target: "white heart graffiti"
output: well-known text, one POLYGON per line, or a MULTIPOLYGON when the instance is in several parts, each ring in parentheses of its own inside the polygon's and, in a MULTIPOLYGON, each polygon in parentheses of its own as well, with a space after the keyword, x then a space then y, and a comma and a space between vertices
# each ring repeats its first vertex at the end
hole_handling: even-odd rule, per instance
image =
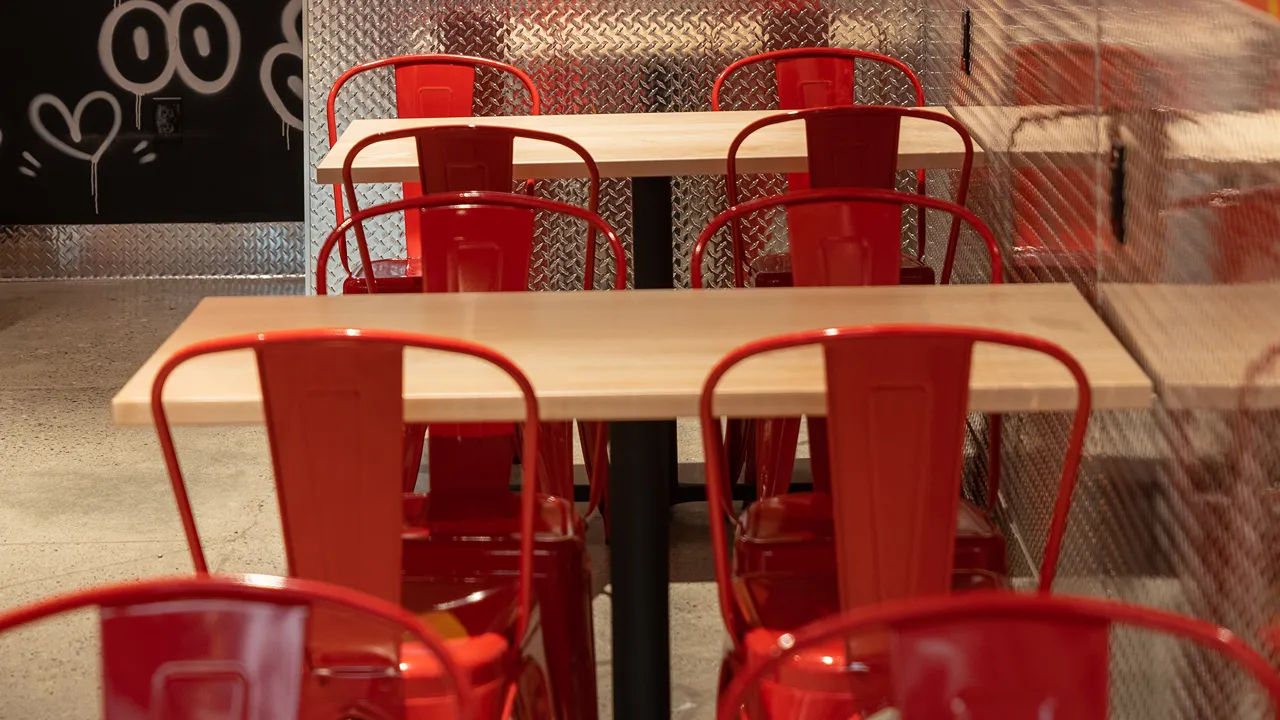
MULTIPOLYGON (((118 5, 107 17, 101 29, 98 42, 99 59, 104 70, 116 85, 135 94, 135 123, 139 128, 141 96, 159 91, 169 84, 175 73, 192 89, 203 94, 221 93, 230 83, 240 62, 241 38, 239 23, 228 7, 219 0, 181 0, 167 11, 152 0, 129 0, 118 5), (136 11, 149 13, 155 16, 164 24, 166 35, 162 44, 168 56, 165 67, 156 78, 146 82, 136 82, 122 76, 113 53, 113 43, 117 28, 124 16, 136 11), (181 54, 180 33, 181 20, 187 9, 196 5, 204 5, 217 13, 224 27, 228 41, 228 57, 222 74, 214 80, 206 81, 194 74, 181 54)), ((151 42, 143 25, 134 28, 132 46, 139 60, 148 60, 151 52, 151 42)), ((202 24, 193 30, 197 53, 206 56, 210 53, 209 31, 202 24)))
MULTIPOLYGON (((259 78, 265 95, 272 107, 287 126, 302 130, 302 120, 286 107, 272 79, 272 70, 278 58, 285 55, 301 58, 302 42, 297 27, 298 21, 303 11, 302 0, 291 0, 282 13, 281 24, 285 42, 272 47, 265 55, 260 68, 259 78)), ((290 76, 286 81, 290 90, 301 99, 302 95, 302 80, 296 76, 290 76)))
POLYGON ((83 96, 72 112, 62 100, 50 94, 41 94, 33 99, 29 108, 29 119, 33 129, 45 142, 66 155, 89 162, 91 167, 90 185, 96 214, 98 210, 98 164, 102 156, 117 136, 121 125, 121 108, 117 98, 105 91, 96 91, 83 96), (85 110, 96 101, 105 102, 112 110, 113 115, 111 128, 94 151, 89 153, 63 142, 44 125, 40 112, 46 106, 54 108, 62 117, 68 129, 71 141, 80 144, 83 140, 82 120, 85 110))

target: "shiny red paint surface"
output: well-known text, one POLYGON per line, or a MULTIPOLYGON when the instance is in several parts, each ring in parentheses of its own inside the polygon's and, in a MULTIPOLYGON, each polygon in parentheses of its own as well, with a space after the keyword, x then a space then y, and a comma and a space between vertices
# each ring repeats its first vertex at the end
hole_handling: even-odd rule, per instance
MULTIPOLYGON (((844 285, 897 284, 900 276, 900 220, 904 206, 935 210, 952 215, 952 235, 957 237, 961 222, 966 223, 981 236, 990 259, 992 282, 1000 283, 1004 272, 1001 255, 991 230, 974 214, 962 206, 934 198, 879 189, 833 188, 802 191, 757 199, 732 207, 719 215, 699 235, 692 254, 692 280, 694 287, 701 287, 702 262, 709 243, 725 225, 733 227, 742 219, 765 217, 778 209, 817 212, 810 219, 824 218, 825 230, 819 234, 793 236, 791 257, 798 269, 797 278, 807 285, 844 285)), ((795 460, 800 418, 739 421, 733 424, 731 478, 737 480, 745 463, 747 480, 756 484, 759 497, 769 497, 786 491, 790 483, 795 460)), ((821 490, 829 486, 823 454, 815 452, 814 486, 821 490)), ((815 448, 824 447, 823 425, 819 418, 809 418, 810 440, 815 448)), ((839 108, 817 112, 845 113, 874 111, 878 108, 839 108)), ((998 446, 998 423, 992 423, 993 445, 998 446)))
MULTIPOLYGON (((720 420, 711 411, 718 380, 737 364, 758 354, 813 345, 823 348, 828 389, 826 425, 830 494, 784 495, 756 503, 735 521, 735 558, 731 564, 726 535, 713 523, 712 541, 722 614, 734 643, 725 671, 760 661, 758 652, 783 634, 838 610, 852 610, 895 600, 1006 585, 1003 540, 984 512, 959 499, 970 358, 975 343, 994 343, 1042 352, 1059 361, 1078 381, 1077 411, 1071 430, 1040 576, 1042 590, 1051 588, 1088 421, 1091 392, 1080 365, 1062 348, 1037 338, 982 329, 941 326, 899 325, 822 329, 761 340, 736 349, 715 366, 704 385, 700 413, 704 439, 709 503, 723 508, 727 506, 727 458, 720 420)), ((858 652, 872 658, 883 649, 873 645, 858 652)), ((822 685, 822 692, 839 695, 839 688, 822 685)))
POLYGON ((845 720, 865 717, 892 706, 901 720, 928 720, 961 716, 978 720, 1037 717, 1061 720, 1101 720, 1108 717, 1110 632, 1117 624, 1171 635, 1212 651, 1250 675, 1271 700, 1273 718, 1280 707, 1280 677, 1262 656, 1229 631, 1202 621, 1157 610, 1096 599, 995 592, 899 601, 825 618, 792 633, 773 638, 757 630, 747 640, 754 662, 736 668, 736 678, 722 691, 717 716, 722 720, 793 718, 797 720, 845 720))
POLYGON ((0 633, 78 610, 97 608, 100 620, 104 719, 121 720, 146 716, 176 720, 198 720, 211 717, 262 720, 301 717, 335 717, 366 714, 422 720, 473 719, 486 693, 465 680, 467 668, 475 662, 478 646, 445 642, 402 607, 342 587, 292 578, 202 574, 195 577, 155 580, 91 589, 53 598, 0 614, 0 633), (401 662, 352 649, 335 654, 314 635, 320 613, 341 614, 375 633, 384 630, 403 640, 401 662))
MULTIPOLYGON (((406 607, 441 627, 462 627, 451 639, 455 656, 463 659, 473 687, 491 718, 509 702, 534 703, 520 697, 529 664, 544 665, 556 657, 555 673, 540 672, 552 685, 537 692, 559 718, 578 706, 573 691, 589 694, 594 714, 594 687, 566 675, 564 659, 590 645, 589 614, 585 628, 577 615, 560 622, 558 613, 589 606, 585 554, 571 504, 555 501, 565 521, 547 524, 548 500, 539 495, 536 478, 540 429, 536 397, 525 375, 504 356, 469 342, 387 331, 320 329, 275 332, 203 342, 179 351, 160 368, 152 393, 153 414, 197 573, 208 572, 161 398, 164 384, 175 368, 196 356, 249 348, 257 355, 290 574, 342 585, 406 607), (522 489, 518 496, 505 490, 501 502, 475 504, 468 517, 450 517, 443 497, 435 510, 413 514, 404 499, 401 477, 403 446, 402 355, 406 346, 466 354, 491 363, 511 376, 526 398, 526 417, 522 434, 522 489), (560 594, 539 595, 545 584, 534 578, 555 574, 560 594), (553 541, 559 563, 548 568, 543 547, 553 541), (433 577, 427 596, 411 578, 433 577), (442 541, 460 535, 470 541, 462 547, 442 541), (577 580, 580 596, 567 597, 577 580), (545 527, 560 535, 536 532, 545 527)), ((369 663, 403 666, 407 688, 428 693, 409 700, 424 707, 435 705, 428 690, 438 685, 439 667, 415 661, 397 633, 353 619, 349 615, 324 611, 311 618, 309 652, 317 658, 359 656, 369 663)), ((358 683, 347 683, 353 693, 372 691, 358 683)))
MULTIPOLYGON (((485 58, 447 54, 417 54, 384 58, 355 66, 341 75, 332 86, 326 104, 326 115, 330 149, 338 140, 338 132, 336 106, 342 87, 354 77, 379 68, 391 68, 394 73, 397 116, 403 118, 467 117, 473 115, 475 74, 478 68, 487 68, 512 76, 522 85, 529 97, 529 115, 540 115, 540 94, 532 79, 523 71, 506 63, 485 58)), ((409 258, 420 258, 420 221, 417 215, 406 213, 405 220, 407 254, 409 258)), ((339 187, 334 192, 336 222, 341 223, 344 216, 343 195, 339 187)), ((407 198, 422 194, 420 183, 404 183, 402 197, 407 198)), ((345 247, 339 247, 343 268, 351 272, 345 247)), ((384 291, 395 292, 396 283, 391 283, 384 291)))

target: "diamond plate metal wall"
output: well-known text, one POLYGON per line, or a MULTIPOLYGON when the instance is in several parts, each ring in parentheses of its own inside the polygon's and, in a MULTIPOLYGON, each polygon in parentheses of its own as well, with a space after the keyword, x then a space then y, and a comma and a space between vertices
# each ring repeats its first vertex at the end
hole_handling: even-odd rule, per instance
POLYGON ((27 279, 166 277, 301 276, 305 269, 305 243, 302 223, 255 223, 251 224, 130 224, 124 225, 0 226, 0 280, 27 279))
MULTIPOLYGON (((524 0, 486 0, 476 3, 429 0, 309 0, 307 26, 310 121, 309 161, 313 167, 327 149, 323 103, 333 79, 350 66, 373 58, 408 52, 464 52, 505 60, 531 73, 541 92, 546 114, 709 110, 711 84, 718 73, 734 59, 768 49, 825 43, 892 54, 918 69, 925 59, 920 0, 807 2, 740 0, 697 6, 674 0, 607 0, 603 2, 524 0)), ((674 180, 676 245, 675 280, 678 286, 689 285, 688 257, 699 230, 725 205, 721 178, 687 177, 674 180)), ((539 236, 534 265, 545 270, 536 287, 570 288, 581 271, 581 233, 548 232, 539 236)), ((355 117, 389 117, 394 109, 390 74, 354 80, 339 103, 339 128, 355 117)), ((858 68, 858 98, 870 102, 906 103, 912 95, 902 79, 870 66, 858 68)), ((630 182, 607 179, 602 190, 602 216, 630 243, 630 182)), ((331 189, 313 185, 309 198, 308 225, 311 262, 334 220, 331 189)), ((484 75, 478 78, 480 114, 523 113, 523 99, 484 75)), ((374 251, 388 255, 404 252, 400 219, 385 221, 372 232, 374 251)), ((776 107, 776 98, 762 92, 733 98, 737 106, 776 107)), ((398 198, 397 187, 364 187, 363 203, 398 198)), ((546 190, 548 196, 578 192, 579 184, 561 181, 546 190)), ((723 278, 724 254, 711 258, 712 267, 723 278)), ((329 268, 331 288, 337 286, 339 271, 329 268)), ((745 80, 737 89, 766 86, 745 80)))

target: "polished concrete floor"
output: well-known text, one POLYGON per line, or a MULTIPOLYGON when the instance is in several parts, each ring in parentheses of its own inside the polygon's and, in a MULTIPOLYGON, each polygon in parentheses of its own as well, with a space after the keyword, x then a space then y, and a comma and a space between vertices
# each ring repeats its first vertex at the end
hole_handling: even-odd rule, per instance
MULTIPOLYGON (((0 283, 0 610, 93 585, 193 571, 153 430, 111 426, 109 399, 204 296, 290 292, 298 283, 266 280, 209 281, 151 280, 78 282, 0 283)), ((265 435, 259 427, 178 429, 176 438, 209 561, 215 571, 280 573, 283 569, 282 544, 265 435)), ((95 618, 83 613, 0 638, 0 718, 43 720, 99 717, 95 618)), ((705 505, 688 505, 675 510, 671 538, 673 653, 673 718, 711 718, 719 659, 724 641, 712 580, 705 505)), ((591 554, 596 577, 595 613, 601 709, 611 706, 607 551, 598 519, 591 526, 591 554)), ((681 459, 687 463, 699 459, 695 427, 681 423, 681 459)), ((697 465, 683 467, 696 477, 697 465)))

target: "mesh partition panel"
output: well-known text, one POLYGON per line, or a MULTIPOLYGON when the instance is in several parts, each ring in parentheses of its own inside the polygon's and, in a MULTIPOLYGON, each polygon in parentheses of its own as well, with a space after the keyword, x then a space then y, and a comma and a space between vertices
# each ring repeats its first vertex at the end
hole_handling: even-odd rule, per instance
MULTIPOLYGON (((1094 413, 1056 590, 1105 595, 1198 615, 1231 628, 1262 647, 1260 632, 1276 612, 1276 489, 1280 474, 1278 413, 1263 409, 1247 417, 1258 442, 1242 450, 1237 430, 1243 415, 1233 409, 1169 406, 1159 369, 1166 354, 1184 354, 1185 377, 1236 383, 1245 335, 1214 327, 1200 335, 1178 322, 1193 306, 1116 312, 1106 301, 1112 284, 1191 283, 1218 285, 1280 281, 1275 184, 1280 157, 1280 113, 1276 113, 1280 23, 1233 0, 1177 0, 1171 3, 975 2, 936 0, 926 3, 926 84, 930 104, 949 104, 988 153, 969 204, 992 227, 1006 256, 1007 282, 1074 282, 1100 309, 1111 327, 1158 384, 1155 410, 1094 413), (1155 350, 1148 345, 1177 331, 1178 342, 1155 350), (969 66, 963 65, 966 15, 969 23, 969 66), (1142 324, 1126 326, 1119 318, 1137 316, 1142 324), (1250 472, 1229 459, 1234 451, 1250 472)), ((1237 675, 1208 660, 1180 662, 1157 678, 1137 671, 1161 654, 1122 634, 1113 641, 1112 715, 1120 717, 1257 717, 1258 708, 1237 675)), ((1068 418, 1041 414, 1007 417, 1003 424, 1001 522, 1009 533, 1015 570, 1031 576, 1041 557, 1068 418)), ((1218 315, 1250 329, 1249 338, 1280 336, 1274 312, 1242 302, 1218 315)), ((956 265, 960 278, 973 277, 979 269, 973 256, 956 265)), ((975 417, 971 435, 981 437, 983 421, 975 417)), ((973 493, 980 475, 965 484, 973 493)), ((983 473, 980 462, 966 472, 983 473)))
MULTIPOLYGON (((923 14, 919 0, 884 3, 856 0, 833 2, 776 2, 740 0, 695 8, 673 0, 610 0, 598 3, 495 0, 473 3, 390 0, 309 0, 307 25, 310 120, 309 161, 314 166, 327 150, 323 104, 331 83, 351 65, 374 58, 409 52, 453 52, 486 55, 529 71, 543 96, 543 111, 547 114, 709 110, 711 86, 719 72, 735 59, 770 49, 829 44, 889 54, 918 69, 924 64, 923 14)), ((698 233, 724 205, 723 178, 685 177, 673 181, 676 286, 689 286, 689 255, 698 233)), ((572 288, 580 263, 581 236, 554 231, 539 235, 534 266, 546 269, 535 286, 550 289, 572 288)), ((359 78, 348 85, 338 106, 340 129, 355 117, 389 117, 395 109, 390 71, 359 78)), ((909 84, 900 74, 859 62, 856 80, 859 101, 908 105, 913 95, 909 84)), ((603 182, 601 213, 631 247, 630 182, 619 178, 603 182)), ((331 188, 311 185, 308 216, 309 266, 334 219, 331 188)), ((526 110, 513 90, 481 72, 478 78, 478 114, 512 114, 526 110)), ((372 252, 385 258, 404 254, 402 221, 391 218, 371 228, 372 252)), ((733 99, 736 107, 776 108, 776 93, 753 91, 733 99)), ((398 186, 363 186, 362 204, 399 198, 398 186)), ((715 282, 728 280, 727 251, 716 250, 709 262, 715 282)), ((547 197, 571 199, 579 183, 560 181, 548 185, 547 197)), ((781 179, 761 178, 761 191, 782 189, 781 179)), ((338 287, 340 271, 335 262, 329 269, 330 287, 338 287)), ((749 76, 742 87, 764 88, 759 76, 749 76)))

